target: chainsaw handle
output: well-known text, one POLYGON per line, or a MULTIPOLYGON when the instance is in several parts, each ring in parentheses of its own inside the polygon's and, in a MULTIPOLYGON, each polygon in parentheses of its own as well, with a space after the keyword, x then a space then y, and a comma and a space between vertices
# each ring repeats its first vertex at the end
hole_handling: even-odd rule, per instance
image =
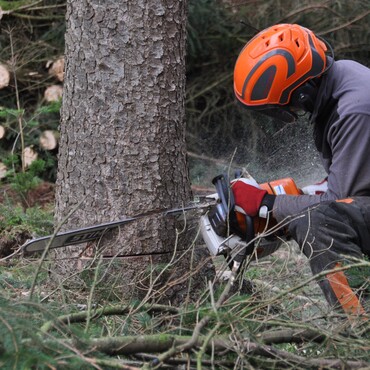
MULTIPOLYGON (((225 215, 229 217, 229 220, 234 226, 238 224, 236 218, 234 210, 235 206, 235 202, 232 190, 231 191, 229 178, 226 174, 222 174, 215 177, 212 182, 215 187, 220 199, 223 210, 225 215)), ((253 219, 250 215, 245 215, 246 226, 245 241, 247 244, 247 246, 241 249, 233 258, 233 264, 235 261, 235 266, 240 267, 245 259, 247 255, 252 254, 254 249, 254 244, 252 241, 255 235, 254 230, 254 224, 253 219)))
POLYGON ((247 245, 239 251, 239 253, 235 256, 233 260, 238 263, 242 264, 244 260, 247 256, 252 254, 254 249, 254 241, 253 243, 254 235, 254 224, 253 219, 250 215, 245 215, 246 223, 246 232, 245 241, 247 245))
POLYGON ((234 197, 229 185, 229 179, 227 175, 226 174, 222 174, 213 178, 212 182, 216 188, 216 190, 220 198, 222 204, 226 212, 226 214, 229 214, 234 208, 235 204, 234 197))

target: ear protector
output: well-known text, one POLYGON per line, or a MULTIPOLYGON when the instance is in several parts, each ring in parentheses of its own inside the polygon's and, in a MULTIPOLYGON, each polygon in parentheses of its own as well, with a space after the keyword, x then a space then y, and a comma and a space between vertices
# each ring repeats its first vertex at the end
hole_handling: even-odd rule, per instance
POLYGON ((317 95, 320 82, 319 78, 315 78, 308 81, 293 91, 291 97, 289 105, 290 106, 301 109, 306 112, 313 112, 317 95))

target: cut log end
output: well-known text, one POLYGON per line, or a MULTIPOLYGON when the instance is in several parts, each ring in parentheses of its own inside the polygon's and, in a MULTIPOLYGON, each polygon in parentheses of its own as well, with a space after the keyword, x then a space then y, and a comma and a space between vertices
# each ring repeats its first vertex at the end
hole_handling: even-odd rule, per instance
POLYGON ((1 125, 0 126, 0 139, 3 139, 5 137, 6 131, 5 127, 1 125))
POLYGON ((0 89, 2 89, 8 86, 10 81, 10 73, 8 69, 4 65, 0 64, 0 89))
POLYGON ((36 159, 37 161, 38 156, 37 152, 31 147, 26 147, 23 152, 23 163, 26 168, 30 166, 36 159))
POLYGON ((44 93, 44 97, 47 102, 54 102, 59 100, 62 98, 63 88, 62 86, 58 85, 52 85, 48 87, 47 87, 44 93))
POLYGON ((39 142, 40 142, 40 147, 45 150, 53 150, 58 146, 59 134, 58 132, 50 130, 46 130, 41 134, 39 142))
POLYGON ((8 170, 6 165, 1 162, 0 163, 0 179, 2 179, 6 177, 7 171, 8 170))
POLYGON ((62 57, 53 62, 51 62, 51 66, 49 70, 49 74, 55 77, 61 82, 63 82, 64 78, 64 58, 62 57))

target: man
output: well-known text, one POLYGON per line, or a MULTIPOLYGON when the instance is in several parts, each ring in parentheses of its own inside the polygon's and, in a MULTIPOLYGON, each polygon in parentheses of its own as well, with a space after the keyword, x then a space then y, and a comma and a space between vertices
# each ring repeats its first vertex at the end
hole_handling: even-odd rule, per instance
POLYGON ((237 99, 247 108, 265 113, 286 122, 294 122, 298 111, 308 112, 314 128, 316 146, 321 155, 327 175, 327 191, 321 194, 294 196, 285 195, 273 196, 241 179, 232 184, 236 206, 251 216, 258 216, 262 206, 267 206, 278 222, 290 217, 289 232, 309 259, 313 274, 322 274, 319 284, 327 300, 331 305, 340 307, 349 315, 365 314, 364 307, 347 279, 348 273, 342 268, 349 256, 362 259, 364 255, 370 256, 370 99, 369 95, 370 69, 354 61, 344 60, 335 62, 331 47, 308 29, 295 24, 279 24, 257 34, 242 50, 236 62, 234 73, 234 89, 237 99), (326 56, 328 45, 332 55, 326 56))

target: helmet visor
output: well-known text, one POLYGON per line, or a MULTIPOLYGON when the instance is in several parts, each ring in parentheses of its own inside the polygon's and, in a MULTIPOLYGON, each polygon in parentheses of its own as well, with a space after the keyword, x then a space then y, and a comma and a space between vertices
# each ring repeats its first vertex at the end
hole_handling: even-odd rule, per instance
POLYGON ((268 116, 279 120, 285 123, 292 123, 296 121, 298 117, 298 115, 291 110, 288 106, 271 105, 249 106, 247 105, 238 100, 239 104, 246 109, 256 111, 263 114, 268 116))
POLYGON ((297 115, 288 108, 276 107, 268 107, 266 106, 265 108, 257 109, 251 108, 254 110, 256 110, 266 115, 279 120, 285 123, 292 123, 296 121, 298 117, 297 115))

